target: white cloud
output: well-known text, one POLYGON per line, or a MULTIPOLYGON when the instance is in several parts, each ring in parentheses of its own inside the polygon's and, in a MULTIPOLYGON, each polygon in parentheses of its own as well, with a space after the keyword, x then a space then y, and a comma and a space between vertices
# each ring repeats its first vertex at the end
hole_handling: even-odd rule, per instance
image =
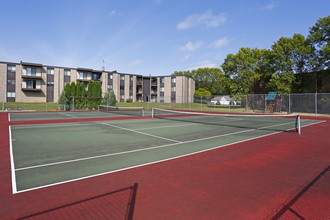
POLYGON ((212 10, 209 10, 202 14, 197 14, 188 16, 185 20, 177 24, 177 29, 179 30, 183 30, 196 26, 201 25, 205 25, 208 27, 216 27, 226 22, 227 18, 226 14, 225 13, 221 13, 217 15, 213 15, 213 14, 212 10))
POLYGON ((196 70, 200 68, 216 68, 217 66, 218 65, 208 60, 204 60, 204 61, 199 62, 198 65, 190 67, 190 68, 187 69, 189 70, 196 70))
POLYGON ((270 10, 274 9, 276 5, 274 0, 272 0, 270 3, 262 8, 264 10, 270 10))
POLYGON ((161 4, 163 0, 153 0, 154 3, 158 5, 160 5, 161 4))
POLYGON ((225 37, 220 39, 219 39, 212 43, 212 46, 216 48, 218 48, 226 46, 229 44, 229 39, 228 41, 227 37, 225 37))
POLYGON ((199 41, 195 43, 189 42, 184 46, 179 48, 181 49, 180 50, 184 51, 188 51, 190 52, 194 51, 202 46, 203 42, 201 41, 199 41))
POLYGON ((129 63, 128 65, 131 66, 136 66, 142 63, 143 61, 138 59, 136 60, 135 60, 129 63))
POLYGON ((187 61, 191 56, 191 54, 186 54, 188 55, 184 56, 182 60, 185 61, 187 61))
POLYGON ((113 10, 109 12, 108 15, 109 17, 113 16, 117 14, 116 10, 113 10))

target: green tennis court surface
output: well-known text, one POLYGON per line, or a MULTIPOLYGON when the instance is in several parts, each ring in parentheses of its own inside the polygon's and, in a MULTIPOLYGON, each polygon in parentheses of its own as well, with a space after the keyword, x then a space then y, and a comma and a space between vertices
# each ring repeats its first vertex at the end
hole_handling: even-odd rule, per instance
MULTIPOLYGON (((266 118, 256 122, 255 118, 224 118, 221 123, 216 124, 160 119, 150 119, 75 123, 28 125, 16 125, 10 127, 11 133, 12 168, 13 176, 13 189, 14 193, 88 177, 153 163, 179 157, 259 137, 295 128, 295 120, 286 118, 266 118)), ((300 125, 305 126, 321 122, 313 120, 302 120, 300 125)), ((290 131, 290 135, 298 135, 297 133, 290 131)))

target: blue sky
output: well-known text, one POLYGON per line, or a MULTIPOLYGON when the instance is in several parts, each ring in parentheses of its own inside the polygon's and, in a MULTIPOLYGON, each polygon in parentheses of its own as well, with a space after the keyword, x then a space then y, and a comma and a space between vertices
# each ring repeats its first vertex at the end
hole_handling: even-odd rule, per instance
POLYGON ((20 62, 21 61, 68 67, 82 67, 100 70, 104 59, 106 70, 147 75, 168 75, 176 71, 195 69, 201 67, 220 67, 228 53, 237 53, 240 47, 263 48, 268 48, 281 37, 292 37, 296 32, 308 36, 309 28, 315 24, 319 18, 328 16, 330 11, 330 1, 324 0, 181 0, 68 0, 0 0, 0 61, 20 62))

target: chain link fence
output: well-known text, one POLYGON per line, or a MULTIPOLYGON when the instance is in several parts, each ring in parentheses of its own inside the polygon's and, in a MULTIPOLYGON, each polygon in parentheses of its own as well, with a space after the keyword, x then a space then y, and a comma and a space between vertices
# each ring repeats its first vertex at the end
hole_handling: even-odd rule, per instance
MULTIPOLYGON (((121 103, 117 103, 117 106, 131 106, 144 107, 145 110, 150 110, 153 108, 176 109, 212 112, 225 112, 242 113, 240 112, 275 114, 286 114, 290 113, 309 114, 317 115, 322 114, 330 115, 330 93, 303 93, 301 94, 260 94, 238 95, 222 95, 204 96, 186 97, 182 98, 177 96, 174 100, 170 97, 160 97, 149 102, 121 103), (181 102, 181 100, 192 100, 189 102, 181 102)), ((94 102, 86 99, 75 99, 74 102, 69 105, 57 105, 57 103, 7 103, 3 100, 1 104, 3 111, 61 111, 76 110, 85 111, 96 110, 99 103, 103 105, 108 105, 109 100, 99 98, 95 98, 94 102)))

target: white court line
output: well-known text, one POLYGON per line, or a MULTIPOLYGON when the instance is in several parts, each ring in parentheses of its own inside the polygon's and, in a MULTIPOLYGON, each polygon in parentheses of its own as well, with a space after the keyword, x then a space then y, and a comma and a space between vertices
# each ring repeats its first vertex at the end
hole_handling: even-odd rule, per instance
POLYGON ((75 118, 76 118, 78 117, 70 114, 60 112, 58 113, 66 116, 69 116, 75 118))
MULTIPOLYGON (((277 131, 269 134, 263 135, 256 137, 250 138, 243 140, 227 144, 214 147, 207 149, 194 152, 165 159, 146 163, 128 167, 111 171, 109 171, 88 176, 78 178, 59 182, 31 188, 19 191, 17 191, 13 194, 18 193, 20 193, 34 190, 44 188, 61 184, 66 183, 72 182, 85 179, 99 176, 113 173, 131 169, 141 167, 158 163, 172 160, 192 155, 209 151, 216 149, 225 147, 240 143, 246 142, 251 140, 258 139, 264 137, 273 135, 279 133, 281 133, 281 131, 277 131)), ((305 127, 310 126, 318 123, 322 123, 326 121, 322 121, 320 122, 316 122, 308 125, 302 126, 305 127)), ((158 147, 151 147, 153 148, 143 149, 139 151, 153 149, 158 147)), ((172 144, 168 145, 163 145, 163 147, 167 146, 178 145, 176 144, 172 144)), ((140 150, 135 150, 131 152, 136 152, 140 150)), ((110 155, 102 155, 104 156, 102 157, 108 156, 112 156, 110 155)), ((99 158, 102 156, 95 156, 99 158)), ((79 160, 83 160, 83 158, 81 159, 76 159, 79 160)), ((120 153, 116 153, 117 155, 120 153)), ((58 163, 62 163, 64 162, 60 162, 58 163)), ((292 129, 287 129, 290 130, 292 129)))
POLYGON ((134 129, 134 131, 147 130, 157 129, 162 128, 171 128, 178 127, 187 126, 198 125, 195 123, 184 124, 180 123, 182 124, 177 124, 165 126, 161 126, 155 127, 146 128, 134 129))
POLYGON ((11 126, 9 126, 9 137, 10 149, 10 153, 11 169, 12 186, 12 190, 13 194, 17 193, 16 177, 15 168, 13 152, 12 141, 11 126))
POLYGON ((132 132, 133 132, 145 135, 158 138, 161 139, 170 141, 178 143, 182 143, 183 142, 172 139, 167 138, 159 136, 146 133, 135 130, 130 129, 121 127, 115 125, 104 123, 98 123, 101 124, 113 127, 120 129, 125 130, 132 132))
POLYGON ((8 121, 10 121, 11 120, 10 113, 8 113, 8 121))
MULTIPOLYGON (((40 124, 30 125, 15 125, 15 127, 12 127, 16 130, 17 129, 30 129, 35 128, 39 129, 46 128, 54 128, 69 127, 88 126, 92 125, 90 124, 83 124, 73 123, 69 123, 71 124, 67 124, 51 125, 44 125, 40 124)), ((81 123, 80 121, 79 123, 81 123)))

